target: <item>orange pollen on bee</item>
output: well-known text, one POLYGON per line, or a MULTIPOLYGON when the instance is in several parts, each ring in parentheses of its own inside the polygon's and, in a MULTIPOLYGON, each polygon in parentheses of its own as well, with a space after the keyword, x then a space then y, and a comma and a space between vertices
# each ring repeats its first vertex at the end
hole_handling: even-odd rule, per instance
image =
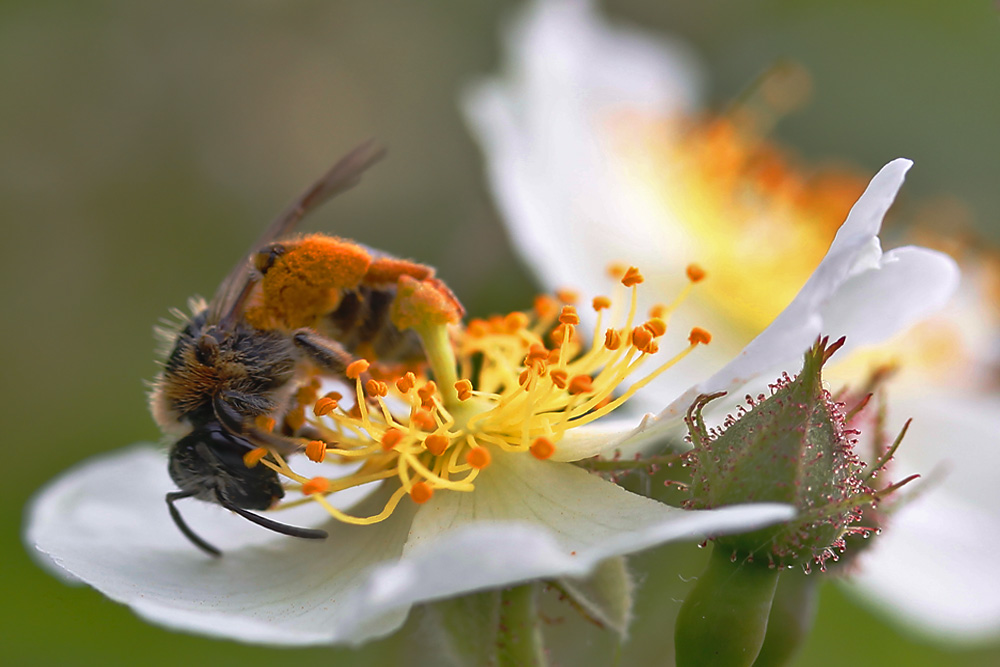
POLYGON ((383 433, 380 442, 383 450, 389 451, 395 448, 402 440, 405 434, 402 430, 394 428, 390 428, 383 433))
POLYGON ((305 447, 305 454, 308 459, 317 463, 321 463, 325 460, 327 449, 327 444, 321 440, 312 440, 307 443, 305 447))
POLYGON ((626 287, 632 287, 644 282, 644 278, 637 268, 633 266, 634 267, 629 267, 621 279, 621 283, 626 287))
POLYGON ((356 380, 369 369, 370 363, 363 359, 359 359, 350 363, 345 370, 346 377, 352 380, 356 380))
POLYGON ((576 304, 579 300, 579 294, 573 290, 564 288, 556 291, 555 294, 556 298, 561 302, 565 304, 576 304))
POLYGON ((707 276, 705 270, 697 264, 691 264, 686 267, 686 274, 688 278, 693 284, 701 281, 707 276))
POLYGON ((612 304, 610 298, 603 296, 598 296, 593 299, 592 304, 593 309, 598 312, 602 310, 608 309, 612 304))
POLYGON ((580 321, 579 317, 574 306, 570 305, 563 306, 563 308, 559 318, 560 323, 567 325, 578 325, 580 321))
POLYGON ((303 483, 301 489, 302 494, 307 496, 326 493, 329 489, 330 485, 330 481, 326 478, 322 477, 315 477, 303 483))
POLYGON ((702 344, 706 345, 710 343, 712 339, 711 333, 704 329, 699 327, 695 327, 691 329, 688 340, 693 345, 702 344))
POLYGON ((428 452, 435 456, 440 456, 445 452, 450 444, 450 440, 446 436, 439 434, 433 434, 428 436, 424 440, 424 446, 428 452))
POLYGON ((569 394, 574 395, 594 392, 593 379, 588 375, 584 375, 580 374, 571 378, 568 384, 567 390, 569 394))
POLYGON ((466 463, 473 468, 480 470, 485 468, 490 465, 492 458, 490 452, 486 448, 479 446, 474 446, 469 449, 466 455, 466 463))
POLYGON ((417 481, 410 489, 409 494, 413 502, 417 504, 423 504, 429 501, 434 496, 434 490, 431 485, 423 481, 417 481))
POLYGON ((324 416, 329 414, 335 410, 338 406, 338 400, 325 396, 317 400, 313 408, 313 411, 316 416, 324 416))
POLYGON ((422 430, 427 431, 433 430, 437 425, 432 414, 428 411, 424 409, 416 410, 411 417, 411 423, 412 423, 422 430))
POLYGON ((605 338, 604 347, 610 351, 616 351, 622 346, 622 336, 620 332, 614 329, 608 328, 605 334, 605 338))
POLYGON ((555 453, 555 444, 549 439, 544 437, 540 437, 535 439, 530 448, 530 452, 536 459, 543 460, 549 459, 555 453))
POLYGON ((459 401, 465 401, 472 397, 473 387, 471 381, 467 379, 463 379, 455 382, 455 387, 459 401))
POLYGON ((385 397, 388 393, 388 387, 386 383, 373 379, 369 379, 365 386, 366 392, 369 396, 376 397, 385 397))
POLYGON ((257 415, 254 420, 255 426, 262 431, 269 433, 272 432, 276 424, 275 418, 265 415, 257 415))
POLYGON ((401 394, 406 394, 413 389, 416 383, 416 378, 413 372, 408 371, 401 377, 396 380, 395 385, 401 394))
POLYGON ((243 455, 243 461, 247 468, 255 468, 260 462, 269 452, 265 447, 258 447, 252 450, 251 450, 243 455))

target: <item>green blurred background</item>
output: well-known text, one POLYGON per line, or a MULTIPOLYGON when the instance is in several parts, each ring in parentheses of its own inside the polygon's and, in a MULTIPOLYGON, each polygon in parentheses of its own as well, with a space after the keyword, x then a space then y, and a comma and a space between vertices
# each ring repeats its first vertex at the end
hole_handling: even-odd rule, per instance
MULTIPOLYGON (((7 1, 0 4, 0 195, 6 248, 2 271, 3 391, 8 469, 3 486, 2 651, 5 664, 262 664, 314 658, 341 665, 434 664, 431 648, 400 641, 423 635, 419 612, 398 637, 357 650, 280 651, 174 634, 149 625, 90 589, 68 587, 36 567, 21 544, 23 508, 30 495, 50 478, 91 454, 159 437, 146 411, 142 380, 154 374, 151 325, 193 293, 208 294, 272 215, 337 157, 364 137, 380 137, 392 154, 360 188, 315 217, 311 225, 435 265, 474 315, 526 306, 533 292, 531 280, 510 251, 481 176, 481 161, 456 109, 456 96, 463 83, 497 69, 499 25, 518 3, 390 0, 382 2, 7 1)), ((993 2, 820 1, 624 0, 604 3, 610 16, 688 39, 704 59, 711 103, 722 105, 779 56, 804 63, 814 77, 813 103, 781 124, 776 134, 809 159, 850 159, 869 172, 899 154, 917 160, 906 189, 910 196, 956 195, 967 202, 985 233, 1000 239, 1000 132, 1000 21, 993 2)), ((828 585, 823 592, 816 630, 799 662, 803 665, 994 665, 1000 650, 941 648, 891 627, 828 585)), ((707 555, 692 544, 654 550, 633 560, 643 581, 633 640, 620 654, 622 665, 663 664, 663 645, 687 584, 707 555)), ((612 664, 615 643, 553 603, 551 631, 562 664, 612 664)))

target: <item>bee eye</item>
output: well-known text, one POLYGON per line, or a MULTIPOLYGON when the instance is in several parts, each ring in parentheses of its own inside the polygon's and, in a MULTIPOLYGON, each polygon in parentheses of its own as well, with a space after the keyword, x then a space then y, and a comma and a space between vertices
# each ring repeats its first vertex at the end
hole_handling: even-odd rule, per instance
POLYGON ((195 351, 198 361, 204 365, 211 366, 216 362, 219 353, 220 345, 218 340, 214 337, 208 334, 204 334, 197 340, 195 351))
POLYGON ((286 252, 286 248, 281 243, 273 243, 255 254, 253 262, 256 269, 263 275, 273 266, 278 257, 286 252))

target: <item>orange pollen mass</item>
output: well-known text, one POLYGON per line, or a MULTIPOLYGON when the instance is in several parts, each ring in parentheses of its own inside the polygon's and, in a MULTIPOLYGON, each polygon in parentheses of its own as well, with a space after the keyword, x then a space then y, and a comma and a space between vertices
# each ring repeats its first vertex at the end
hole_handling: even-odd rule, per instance
POLYGON ((392 450, 404 437, 404 432, 398 429, 392 428, 385 431, 381 439, 381 445, 384 451, 392 450))
POLYGON ((467 379, 463 379, 455 382, 455 387, 458 399, 464 401, 472 397, 472 391, 473 389, 471 381, 467 379))
POLYGON ((312 440, 306 444, 305 451, 306 457, 312 461, 319 463, 323 462, 326 456, 327 446, 325 442, 321 440, 312 440))
POLYGON ((555 294, 557 299, 564 304, 573 304, 577 303, 579 299, 579 295, 576 291, 568 289, 559 289, 555 294))
POLYGON ((370 366, 369 362, 363 359, 358 359, 348 365, 345 371, 345 375, 350 379, 357 380, 361 375, 367 371, 370 366))
POLYGON ((398 390, 403 394, 405 394, 412 390, 416 382, 416 378, 413 372, 407 372, 405 375, 397 379, 395 385, 398 390))
POLYGON ((265 432, 272 432, 276 424, 275 418, 265 415, 258 415, 254 421, 257 428, 265 432))
POLYGON ((652 342, 653 334, 647 329, 643 327, 635 327, 631 333, 631 341, 633 346, 640 350, 644 350, 652 342))
POLYGON ((605 342, 604 347, 611 351, 614 351, 620 348, 622 343, 622 336, 617 330, 609 328, 606 332, 605 337, 605 342))
POLYGON ((564 370, 560 369, 557 369, 550 371, 549 376, 555 386, 560 389, 565 389, 568 383, 568 373, 564 370))
POLYGON ((492 457, 489 451, 485 447, 477 446, 469 449, 469 450, 466 456, 466 462, 472 467, 476 469, 483 469, 490 465, 492 457))
POLYGON ((696 264, 689 264, 686 269, 686 274, 689 280, 693 283, 699 282, 706 277, 706 273, 703 268, 696 264))
POLYGON ((258 465, 261 460, 268 454, 268 450, 263 447, 258 447, 243 455, 243 461, 247 468, 253 468, 258 465))
POLYGON ((644 278, 636 267, 629 267, 621 279, 621 283, 626 287, 632 287, 641 283, 644 282, 644 278))
POLYGON ((585 393, 590 393, 594 390, 592 377, 585 375, 577 375, 570 379, 567 390, 571 395, 575 395, 585 393))
POLYGON ((329 489, 330 483, 328 479, 321 477, 315 477, 302 484, 301 492, 305 495, 323 494, 329 489))
POLYGON ((704 329, 699 327, 695 327, 691 330, 688 341, 693 345, 702 344, 709 344, 712 339, 711 333, 704 329))
POLYGON ((446 451, 451 441, 446 436, 439 434, 433 434, 426 437, 424 443, 426 450, 435 456, 440 456, 446 451))
POLYGON ((422 481, 414 483, 409 492, 411 499, 418 504, 423 504, 429 501, 433 497, 434 491, 433 487, 427 483, 422 481))
POLYGON ((657 317, 653 317, 642 326, 651 333, 654 338, 662 336, 667 332, 667 323, 662 319, 657 317))
POLYGON ((504 316, 504 327, 507 333, 516 333, 521 330, 526 329, 529 323, 529 318, 523 312, 514 312, 504 316))
POLYGON ((324 396, 316 401, 313 411, 316 416, 324 416, 330 413, 337 408, 338 402, 332 398, 324 396))
POLYGON ((551 457, 555 451, 555 446, 549 438, 539 437, 534 441, 530 447, 530 451, 533 456, 540 460, 545 460, 551 457))
POLYGON ((598 312, 604 309, 610 308, 611 304, 610 298, 603 296, 598 296, 593 299, 592 304, 593 309, 598 312))
POLYGON ((574 306, 566 305, 563 308, 559 318, 560 323, 567 325, 578 325, 580 321, 578 315, 574 306))

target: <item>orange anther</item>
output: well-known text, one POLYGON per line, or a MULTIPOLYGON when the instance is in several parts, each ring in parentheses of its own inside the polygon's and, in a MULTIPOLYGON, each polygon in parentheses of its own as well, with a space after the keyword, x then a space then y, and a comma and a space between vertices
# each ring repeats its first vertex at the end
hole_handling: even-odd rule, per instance
POLYGON ((549 351, 547 361, 550 364, 555 365, 559 363, 560 354, 561 354, 559 349, 554 349, 549 351))
POLYGON ((712 337, 709 331, 699 327, 694 327, 691 331, 688 339, 691 345, 704 344, 710 344, 712 337))
POLYGON ((415 482, 410 490, 409 494, 414 503, 423 504, 429 501, 433 497, 434 489, 427 483, 423 481, 415 482))
POLYGON ((549 376, 555 386, 560 389, 565 389, 568 382, 568 373, 562 369, 555 369, 549 372, 549 376))
POLYGON ((347 416, 356 420, 359 420, 361 417, 361 411, 360 404, 356 404, 347 412, 347 416))
POLYGON ((654 319, 658 318, 662 319, 664 315, 668 312, 668 307, 664 304, 656 304, 650 308, 649 313, 649 317, 654 319))
POLYGON ((512 312, 504 317, 504 328, 507 333, 516 333, 527 328, 529 323, 529 317, 522 312, 512 312))
POLYGON ((345 375, 350 379, 357 380, 361 375, 367 371, 370 365, 369 362, 363 359, 358 359, 348 365, 345 371, 345 375))
POLYGON ((490 465, 492 457, 490 453, 486 448, 479 446, 471 447, 466 455, 466 462, 472 467, 478 469, 482 469, 490 465))
POLYGON ((567 325, 576 325, 580 323, 579 317, 574 306, 566 305, 562 309, 559 319, 560 323, 567 325))
POLYGON ((593 382, 592 378, 587 375, 577 375, 570 379, 567 390, 571 395, 575 395, 585 393, 590 393, 594 391, 593 382))
POLYGON ((343 399, 343 395, 337 391, 331 391, 323 396, 338 402, 343 399))
POLYGON ((608 276, 615 280, 619 280, 625 275, 628 268, 625 264, 615 262, 608 265, 607 272, 608 276))
POLYGON ((318 392, 316 387, 309 385, 303 385, 296 393, 296 402, 302 405, 308 405, 314 403, 317 397, 318 392))
POLYGON ((365 386, 366 391, 369 396, 378 397, 385 397, 388 392, 388 387, 386 383, 373 379, 369 379, 365 386))
POLYGON ((489 333, 489 327, 486 321, 481 319, 473 319, 468 323, 467 332, 471 337, 478 338, 485 336, 489 333))
POLYGON ((251 468, 255 467, 268 453, 267 449, 263 447, 258 447, 242 455, 245 466, 251 468))
POLYGON ((686 269, 686 275, 691 282, 696 283, 702 280, 706 277, 706 273, 703 268, 696 264, 689 264, 686 269))
POLYGON ((403 438, 405 434, 401 429, 391 428, 385 431, 381 439, 381 443, 383 450, 388 451, 396 447, 403 438))
POLYGON ((631 333, 631 344, 636 348, 643 351, 653 339, 653 334, 647 329, 643 327, 635 327, 631 333))
POLYGON ((649 331, 653 336, 655 338, 662 336, 667 332, 667 325, 665 321, 659 318, 652 318, 645 323, 644 322, 643 328, 649 331))
POLYGON ((424 431, 429 431, 434 429, 437 425, 433 416, 429 411, 421 409, 416 411, 411 418, 411 422, 424 431))
POLYGON ((455 382, 455 387, 457 394, 459 400, 464 401, 472 397, 472 393, 473 389, 471 381, 467 379, 463 379, 455 382))
POLYGON ((550 296, 546 295, 539 295, 535 297, 534 304, 534 311, 539 318, 546 318, 555 315, 558 309, 558 302, 550 296))
POLYGON ((265 432, 272 432, 276 424, 275 418, 265 415, 258 415, 254 421, 257 428, 265 432))
POLYGON ((631 287, 644 282, 644 278, 636 267, 629 267, 621 279, 622 284, 627 287, 631 287))
POLYGON ((592 306, 595 311, 600 311, 604 309, 610 308, 612 304, 610 298, 603 296, 599 296, 594 298, 592 302, 592 306))
POLYGON ((433 434, 426 437, 423 444, 428 452, 435 456, 440 456, 446 451, 451 441, 445 436, 441 434, 433 434))
POLYGON ((525 359, 525 364, 546 360, 549 354, 549 350, 539 343, 533 343, 529 348, 528 352, 525 359))
POLYGON ((551 457, 555 451, 555 446, 553 442, 547 438, 543 437, 538 437, 532 444, 529 449, 529 450, 534 457, 540 460, 545 460, 551 457))
POLYGON ((304 495, 311 495, 324 493, 329 489, 330 483, 328 479, 323 477, 315 477, 302 484, 301 490, 304 495))
POLYGON ((436 383, 433 381, 429 381, 418 389, 417 392, 423 406, 426 407, 433 406, 433 398, 437 391, 436 383))
POLYGON ((657 341, 653 340, 644 348, 641 351, 651 355, 656 354, 659 350, 659 345, 657 341))
POLYGON ((579 299, 579 294, 573 290, 564 288, 556 291, 555 294, 556 298, 561 302, 565 304, 576 304, 579 299))
POLYGON ((608 328, 606 332, 604 346, 609 350, 614 351, 620 348, 622 343, 622 336, 617 330, 608 328))
POLYGON ((532 373, 530 369, 526 369, 519 374, 518 382, 521 387, 527 387, 528 384, 533 377, 532 373))
POLYGON ((316 416, 324 416, 330 413, 338 407, 338 402, 332 398, 324 396, 316 401, 313 411, 316 416))
POLYGON ((575 331, 575 327, 571 324, 560 324, 554 327, 550 335, 550 338, 553 344, 557 347, 561 346, 567 340, 571 341, 574 339, 575 331))
POLYGON ((319 463, 323 462, 325 460, 327 448, 327 444, 321 440, 313 440, 306 443, 305 450, 306 457, 312 461, 319 463))
POLYGON ((407 372, 406 374, 396 380, 395 386, 402 394, 406 394, 415 387, 416 378, 413 372, 407 372))
POLYGON ((297 406, 286 413, 284 421, 286 426, 291 429, 292 432, 296 431, 306 423, 304 409, 302 406, 297 406))

